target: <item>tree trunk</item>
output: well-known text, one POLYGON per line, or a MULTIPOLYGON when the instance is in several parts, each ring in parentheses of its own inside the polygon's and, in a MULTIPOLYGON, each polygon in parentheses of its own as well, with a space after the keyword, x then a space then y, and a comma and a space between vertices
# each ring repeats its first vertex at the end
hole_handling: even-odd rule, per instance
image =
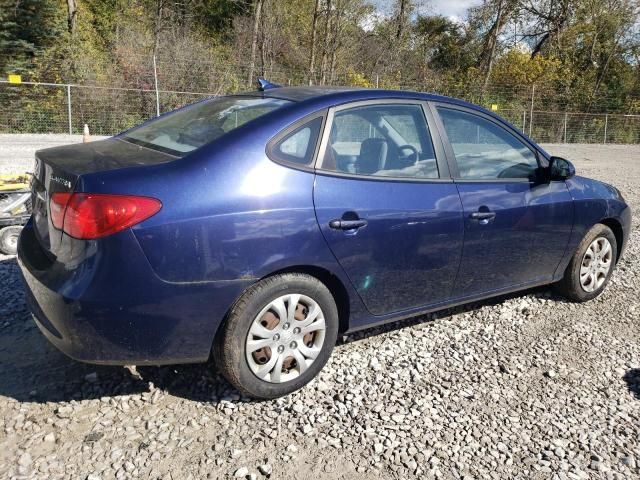
POLYGON ((76 22, 77 14, 77 4, 76 0, 67 0, 68 12, 68 30, 71 35, 73 35, 75 31, 76 22))
POLYGON ((329 70, 329 80, 332 85, 335 79, 335 71, 337 60, 337 54, 341 44, 340 34, 343 2, 340 0, 336 0, 335 10, 335 14, 332 25, 333 27, 331 45, 331 54, 329 70))
POLYGON ((322 59, 321 64, 321 84, 324 84, 326 80, 328 60, 329 58, 330 42, 332 15, 332 0, 327 0, 327 7, 325 23, 324 28, 323 51, 322 59))
POLYGON ((532 51, 530 58, 533 59, 540 53, 545 43, 549 40, 550 36, 550 33, 546 32, 535 45, 532 51))
POLYGON ((405 25, 405 19, 407 7, 408 0, 399 0, 399 10, 398 14, 397 23, 396 40, 400 40, 403 34, 405 25))
POLYGON ((311 85, 314 80, 315 82, 315 67, 317 44, 317 26, 319 14, 320 4, 320 0, 316 0, 315 5, 312 23, 311 42, 310 60, 309 67, 309 84, 311 85))
POLYGON ((589 112, 595 100, 595 98, 602 82, 609 67, 611 60, 615 54, 619 44, 620 38, 616 35, 615 41, 609 54, 605 62, 599 71, 593 91, 590 97, 589 103, 587 108, 587 112, 589 112))
POLYGON ((493 65, 494 57, 498 39, 502 26, 503 14, 503 4, 504 0, 500 0, 498 4, 496 18, 486 36, 482 55, 480 61, 480 68, 485 74, 483 85, 483 91, 485 90, 488 84, 493 65))
POLYGON ((263 0, 256 0, 254 5, 253 20, 252 38, 251 47, 251 53, 249 69, 247 80, 248 85, 250 88, 253 84, 253 80, 258 42, 259 27, 261 23, 263 0))
POLYGON ((154 58, 157 54, 157 52, 159 45, 159 40, 162 27, 164 8, 166 0, 157 0, 156 5, 155 19, 154 32, 154 38, 153 53, 154 58))
POLYGON ((265 19, 265 15, 262 13, 260 21, 259 43, 260 57, 260 71, 259 75, 264 78, 267 60, 267 52, 268 44, 267 46, 265 31, 266 33, 265 19))

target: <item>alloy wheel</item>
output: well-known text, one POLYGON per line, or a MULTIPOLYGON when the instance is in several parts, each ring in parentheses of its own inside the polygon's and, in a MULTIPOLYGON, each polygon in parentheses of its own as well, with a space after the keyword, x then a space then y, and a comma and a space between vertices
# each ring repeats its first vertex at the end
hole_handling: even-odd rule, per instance
POLYGON ((589 292, 593 292, 603 285, 612 266, 613 254, 613 249, 608 239, 603 237, 598 237, 588 247, 583 257, 580 269, 580 284, 584 291, 589 292))

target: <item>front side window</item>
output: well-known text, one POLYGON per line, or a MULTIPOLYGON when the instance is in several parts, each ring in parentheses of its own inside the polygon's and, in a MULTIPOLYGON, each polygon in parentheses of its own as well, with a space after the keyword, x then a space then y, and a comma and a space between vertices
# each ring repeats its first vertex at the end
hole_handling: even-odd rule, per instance
POLYGON ((349 174, 401 178, 438 178, 438 172, 434 150, 427 123, 421 105, 397 104, 395 105, 375 105, 352 108, 338 111, 334 116, 324 156, 321 167, 326 170, 349 174))
POLYGON ((183 155, 217 139, 223 135, 248 122, 290 103, 286 100, 271 98, 229 96, 211 99, 161 117, 126 133, 123 139, 131 142, 179 156, 183 155))
POLYGON ((271 151, 274 157, 279 160, 300 165, 309 165, 312 161, 318 136, 322 123, 322 117, 317 117, 294 130, 276 143, 273 147, 271 151))
POLYGON ((529 179, 533 177, 538 167, 536 156, 524 143, 495 123, 476 115, 458 110, 441 107, 436 107, 443 123, 450 144, 454 153, 459 172, 459 177, 463 179, 529 179))

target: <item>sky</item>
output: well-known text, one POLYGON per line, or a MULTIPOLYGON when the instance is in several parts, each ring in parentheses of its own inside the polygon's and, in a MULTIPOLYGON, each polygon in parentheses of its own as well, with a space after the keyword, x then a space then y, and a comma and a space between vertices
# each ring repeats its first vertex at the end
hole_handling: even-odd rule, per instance
POLYGON ((472 6, 480 5, 483 1, 479 0, 431 0, 422 8, 427 11, 424 13, 438 14, 447 17, 455 18, 461 20, 465 18, 467 9, 472 6))
MULTIPOLYGON (((467 9, 472 6, 479 5, 483 0, 416 0, 415 3, 419 13, 435 15, 440 15, 461 21, 465 19, 467 9)), ((388 13, 393 7, 393 0, 371 0, 381 13, 388 13)))

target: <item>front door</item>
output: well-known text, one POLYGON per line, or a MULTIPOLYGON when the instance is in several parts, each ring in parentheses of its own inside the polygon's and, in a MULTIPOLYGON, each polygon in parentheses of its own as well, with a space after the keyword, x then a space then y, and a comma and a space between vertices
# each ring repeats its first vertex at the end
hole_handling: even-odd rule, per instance
POLYGON ((451 168, 464 209, 465 239, 461 265, 454 289, 453 297, 463 297, 521 285, 549 282, 564 253, 569 240, 573 216, 573 202, 564 181, 540 182, 540 169, 537 153, 514 132, 491 117, 471 110, 439 104, 436 109, 444 131, 445 143, 451 161, 451 168))
POLYGON ((332 109, 319 154, 314 192, 314 199, 318 223, 329 246, 370 312, 377 316, 447 300, 451 293, 462 250, 463 230, 462 207, 455 184, 450 179, 440 140, 433 142, 425 114, 430 115, 421 102, 363 102, 332 109))

